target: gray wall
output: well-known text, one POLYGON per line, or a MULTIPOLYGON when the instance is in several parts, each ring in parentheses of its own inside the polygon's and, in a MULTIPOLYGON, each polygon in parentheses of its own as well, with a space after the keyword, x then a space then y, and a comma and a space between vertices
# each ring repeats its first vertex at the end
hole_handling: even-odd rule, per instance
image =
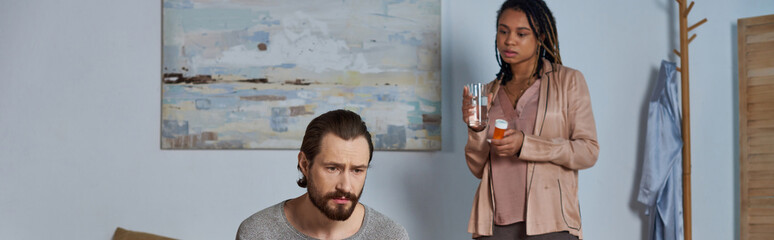
MULTIPOLYGON (((305 192, 294 183, 298 176, 295 165, 297 151, 159 151, 160 87, 158 81, 160 61, 160 1, 81 0, 77 1, 40 0, 36 1, 3 1, 0 10, 0 239, 108 239, 117 226, 185 239, 232 239, 241 220, 260 209, 305 192)), ((646 228, 641 205, 635 202, 641 161, 646 113, 646 101, 662 59, 676 60, 671 50, 678 47, 674 0, 623 1, 548 1, 557 18, 564 64, 583 71, 589 84, 602 152, 595 167, 580 172, 580 195, 586 239, 642 239, 646 228)), ((474 191, 478 183, 464 164, 465 125, 461 122, 460 88, 464 83, 489 81, 497 70, 493 55, 495 11, 501 1, 443 1, 443 150, 435 152, 376 152, 362 201, 405 225, 413 239, 467 239, 466 226, 474 191)), ((691 75, 694 239, 738 239, 738 90, 736 54, 736 18, 774 13, 774 4, 771 0, 698 1, 693 10, 690 23, 708 16, 709 22, 695 31, 699 36, 691 46, 691 75)))

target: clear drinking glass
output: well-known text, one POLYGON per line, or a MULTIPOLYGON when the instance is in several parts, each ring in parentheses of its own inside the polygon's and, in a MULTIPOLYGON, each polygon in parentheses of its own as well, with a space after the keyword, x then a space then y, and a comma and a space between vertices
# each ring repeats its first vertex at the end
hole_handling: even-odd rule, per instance
POLYGON ((466 84, 472 97, 472 105, 475 110, 468 120, 469 126, 474 128, 485 127, 488 122, 487 107, 488 102, 487 95, 485 91, 485 84, 481 83, 474 83, 470 84, 466 84))

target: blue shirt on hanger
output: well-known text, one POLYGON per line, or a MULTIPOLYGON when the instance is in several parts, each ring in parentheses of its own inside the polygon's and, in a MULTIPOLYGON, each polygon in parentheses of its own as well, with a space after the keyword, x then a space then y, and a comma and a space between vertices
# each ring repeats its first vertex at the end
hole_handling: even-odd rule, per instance
POLYGON ((680 103, 678 99, 677 82, 675 77, 676 64, 672 62, 662 61, 657 82, 649 101, 649 107, 644 158, 638 201, 648 206, 646 214, 650 215, 650 239, 657 240, 683 240, 682 171, 682 151, 683 145, 681 129, 680 103))

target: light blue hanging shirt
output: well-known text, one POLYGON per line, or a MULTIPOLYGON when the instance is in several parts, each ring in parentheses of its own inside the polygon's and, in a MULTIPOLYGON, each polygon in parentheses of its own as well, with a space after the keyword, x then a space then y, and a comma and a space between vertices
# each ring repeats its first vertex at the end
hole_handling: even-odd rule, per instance
POLYGON ((646 141, 638 201, 648 206, 646 214, 650 215, 650 239, 657 240, 683 240, 682 171, 682 149, 680 103, 678 99, 678 82, 675 77, 676 64, 672 62, 662 61, 656 85, 652 92, 649 105, 646 141))

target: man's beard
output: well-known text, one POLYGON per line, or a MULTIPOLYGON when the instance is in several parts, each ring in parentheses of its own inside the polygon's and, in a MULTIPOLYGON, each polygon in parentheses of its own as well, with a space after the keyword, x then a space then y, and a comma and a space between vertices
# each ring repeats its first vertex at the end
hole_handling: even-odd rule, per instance
POLYGON ((328 218, 332 220, 339 221, 347 220, 352 214, 358 202, 360 194, 362 194, 362 188, 359 194, 356 195, 352 193, 339 191, 331 192, 324 195, 318 192, 318 190, 314 184, 310 177, 308 181, 307 192, 310 199, 315 206, 328 218), (326 204, 332 199, 345 197, 350 201, 350 205, 348 206, 336 204, 336 207, 331 207, 326 204))

